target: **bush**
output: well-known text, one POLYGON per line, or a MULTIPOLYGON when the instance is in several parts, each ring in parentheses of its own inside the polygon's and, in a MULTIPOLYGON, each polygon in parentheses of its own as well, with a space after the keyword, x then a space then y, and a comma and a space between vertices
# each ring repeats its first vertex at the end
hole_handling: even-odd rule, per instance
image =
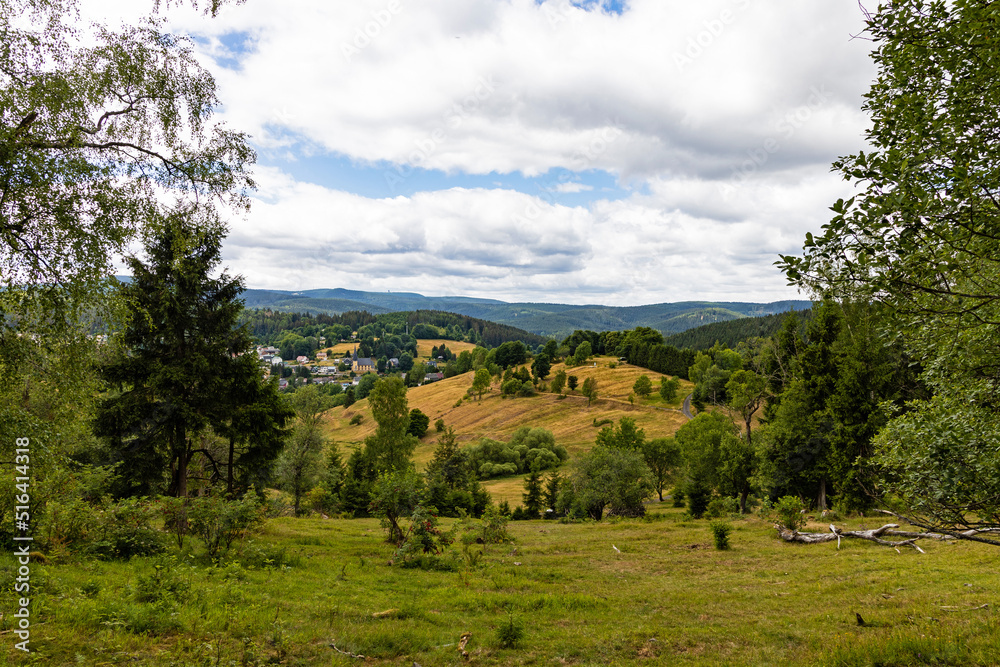
POLYGON ((490 505, 486 509, 482 517, 482 538, 485 543, 490 544, 500 544, 508 542, 512 540, 507 531, 507 524, 510 518, 508 515, 503 512, 501 506, 490 505))
POLYGON ((419 567, 423 569, 453 569, 452 565, 443 568, 433 557, 443 553, 448 546, 454 541, 452 534, 441 530, 437 516, 433 509, 417 506, 410 517, 408 530, 403 534, 403 538, 394 555, 393 560, 403 566, 419 567))
POLYGON ((446 426, 443 419, 438 419, 435 423, 435 428, 436 432, 440 433, 444 431, 446 426))
POLYGON ((805 518, 802 512, 803 508, 803 504, 799 498, 794 496, 784 496, 778 500, 774 507, 778 520, 781 525, 790 530, 795 531, 804 526, 805 522, 805 518))
POLYGON ((705 487, 698 485, 692 485, 686 489, 685 494, 687 500, 689 512, 693 518, 698 519, 702 518, 706 512, 711 495, 711 490, 705 487))
POLYGON ((514 377, 502 383, 501 388, 501 392, 502 396, 516 396, 522 387, 522 382, 514 377))
POLYGON ((733 529, 732 525, 724 521, 714 521, 710 523, 710 528, 713 534, 715 548, 718 550, 728 550, 730 546, 729 541, 729 535, 733 529))
POLYGON ((115 502, 105 501, 97 511, 97 519, 92 541, 87 550, 99 559, 129 559, 135 556, 149 556, 161 553, 165 550, 164 537, 162 533, 151 526, 151 522, 159 516, 158 508, 151 502, 145 499, 130 498, 115 502))
POLYGON ((509 613, 507 620, 499 625, 496 631, 496 641, 498 646, 502 648, 513 648, 520 644, 524 637, 525 633, 525 628, 523 622, 509 613))
POLYGON ((737 499, 732 497, 718 497, 712 499, 708 504, 705 513, 706 518, 722 518, 739 513, 739 503, 737 499))
POLYGON ((248 492, 241 500, 228 500, 213 496, 200 497, 191 500, 188 511, 191 532, 201 538, 205 545, 207 554, 212 560, 227 552, 235 541, 242 540, 262 527, 265 519, 265 508, 252 493, 248 492))
POLYGON ((358 413, 353 416, 350 420, 349 424, 353 426, 362 424, 364 418, 362 414, 358 413))
POLYGON ((685 506, 686 497, 683 490, 677 487, 675 487, 672 493, 672 506, 676 508, 681 508, 685 506))

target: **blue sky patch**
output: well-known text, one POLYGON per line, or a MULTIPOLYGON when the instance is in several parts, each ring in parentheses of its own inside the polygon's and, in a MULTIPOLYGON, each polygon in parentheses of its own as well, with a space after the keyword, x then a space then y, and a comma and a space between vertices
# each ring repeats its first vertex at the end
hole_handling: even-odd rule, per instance
POLYGON ((420 192, 445 190, 452 188, 513 190, 537 197, 549 203, 567 206, 587 206, 597 200, 620 200, 642 190, 642 186, 620 183, 617 175, 608 171, 594 169, 580 172, 557 168, 535 177, 527 177, 519 172, 503 174, 492 172, 487 174, 449 173, 435 169, 424 169, 384 162, 375 164, 362 163, 341 155, 298 156, 295 160, 286 160, 262 150, 258 159, 260 164, 280 169, 297 181, 309 183, 370 198, 409 197, 420 192))

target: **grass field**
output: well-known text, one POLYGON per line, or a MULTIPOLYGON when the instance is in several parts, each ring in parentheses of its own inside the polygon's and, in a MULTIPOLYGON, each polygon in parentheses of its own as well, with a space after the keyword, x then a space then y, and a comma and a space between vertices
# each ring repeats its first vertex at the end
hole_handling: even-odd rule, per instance
MULTIPOLYGON (((573 457, 592 448, 598 430, 593 423, 608 419, 616 422, 623 416, 633 417, 649 438, 671 436, 686 420, 680 412, 682 397, 690 391, 691 383, 682 380, 677 400, 667 405, 657 394, 631 403, 627 400, 636 379, 643 373, 651 377, 655 389, 659 387, 661 375, 633 366, 621 365, 611 368, 612 358, 599 358, 590 365, 567 368, 561 362, 553 367, 552 374, 562 369, 578 377, 580 385, 589 376, 598 382, 599 399, 589 406, 578 390, 561 399, 556 394, 544 393, 522 398, 502 398, 496 385, 481 400, 463 399, 472 382, 472 372, 409 390, 407 394, 410 408, 418 408, 430 417, 431 428, 416 450, 414 457, 419 470, 430 460, 438 437, 433 426, 438 418, 456 430, 460 444, 468 444, 485 437, 506 441, 519 426, 543 427, 552 431, 558 444, 564 445, 573 457)), ((360 443, 376 429, 365 399, 347 408, 334 408, 327 416, 325 425, 328 438, 344 447, 360 443), (363 415, 361 424, 351 426, 350 421, 357 414, 363 415)), ((520 502, 523 482, 521 477, 487 481, 484 485, 497 501, 507 500, 516 504, 520 502)))
POLYGON ((430 358, 430 354, 433 347, 439 347, 444 344, 453 354, 457 355, 464 351, 472 351, 476 346, 475 344, 461 341, 457 341, 442 339, 417 339, 417 355, 419 359, 426 359, 430 358))
POLYGON ((273 519, 254 547, 283 551, 291 567, 249 569, 232 562, 212 567, 189 555, 170 561, 135 559, 128 563, 91 561, 53 565, 32 564, 32 656, 14 650, 10 633, 14 557, 4 555, 0 575, 4 579, 1 664, 198 666, 267 665, 582 665, 996 665, 1000 659, 1000 627, 996 607, 1000 579, 996 548, 972 543, 926 543, 925 554, 862 543, 798 545, 778 541, 768 521, 759 518, 735 519, 730 551, 714 550, 707 521, 685 520, 681 510, 655 506, 648 519, 565 524, 539 521, 511 523, 512 544, 490 546, 475 567, 458 558, 455 571, 427 571, 388 565, 392 553, 376 520, 273 519), (512 623, 524 627, 524 637, 511 648, 501 647, 498 630, 512 623), (468 661, 460 659, 456 645, 464 633, 471 633, 468 661))

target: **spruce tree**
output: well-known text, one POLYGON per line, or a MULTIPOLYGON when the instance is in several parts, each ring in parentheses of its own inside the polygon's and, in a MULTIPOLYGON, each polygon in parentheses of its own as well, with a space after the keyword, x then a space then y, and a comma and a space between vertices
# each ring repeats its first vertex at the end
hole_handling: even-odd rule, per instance
POLYGON ((200 219, 195 208, 181 208, 152 221, 145 240, 146 262, 132 256, 127 261, 133 280, 119 288, 131 314, 117 337, 122 352, 100 369, 101 375, 112 386, 113 394, 98 403, 94 432, 109 439, 114 461, 120 464, 119 492, 125 495, 145 495, 161 492, 180 497, 188 496, 188 468, 193 457, 210 453, 196 445, 199 433, 223 424, 233 406, 226 400, 235 357, 249 351, 251 342, 245 331, 235 326, 243 304, 238 298, 244 288, 242 278, 223 273, 215 278, 225 228, 214 219, 200 219))

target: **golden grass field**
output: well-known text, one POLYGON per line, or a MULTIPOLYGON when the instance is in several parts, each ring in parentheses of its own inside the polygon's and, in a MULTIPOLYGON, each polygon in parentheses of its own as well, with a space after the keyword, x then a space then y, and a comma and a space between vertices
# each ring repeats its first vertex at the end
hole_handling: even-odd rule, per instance
POLYGON ((464 351, 472 351, 476 346, 475 344, 462 341, 457 341, 442 339, 418 339, 417 344, 417 348, 418 358, 424 359, 429 358, 432 348, 444 345, 453 353, 457 355, 464 351))
MULTIPOLYGON (((434 424, 439 418, 454 429, 461 444, 470 444, 483 437, 506 441, 522 425, 545 428, 553 432, 557 443, 565 446, 573 457, 590 450, 599 429, 593 423, 607 418, 617 422, 623 415, 633 418, 649 439, 671 436, 686 420, 680 410, 682 399, 691 390, 692 384, 682 380, 678 398, 667 405, 655 392, 663 375, 626 364, 611 369, 612 357, 601 357, 584 366, 568 367, 561 363, 553 366, 552 375, 562 369, 578 377, 580 385, 590 376, 598 382, 598 398, 590 407, 578 389, 563 399, 552 393, 540 393, 532 397, 518 398, 501 398, 497 384, 479 400, 464 397, 472 382, 472 372, 408 390, 409 408, 418 408, 430 417, 431 427, 415 452, 414 458, 419 470, 430 460, 437 440, 434 424), (654 387, 654 394, 645 399, 628 400, 635 380, 642 374, 650 376, 654 387)), ((326 417, 326 436, 343 448, 362 443, 376 429, 365 399, 347 408, 333 408, 326 417), (364 420, 358 426, 348 423, 355 414, 361 414, 364 420)), ((488 481, 483 484, 497 501, 519 502, 523 484, 521 476, 488 481)), ((449 341, 427 341, 431 346, 449 341)))

